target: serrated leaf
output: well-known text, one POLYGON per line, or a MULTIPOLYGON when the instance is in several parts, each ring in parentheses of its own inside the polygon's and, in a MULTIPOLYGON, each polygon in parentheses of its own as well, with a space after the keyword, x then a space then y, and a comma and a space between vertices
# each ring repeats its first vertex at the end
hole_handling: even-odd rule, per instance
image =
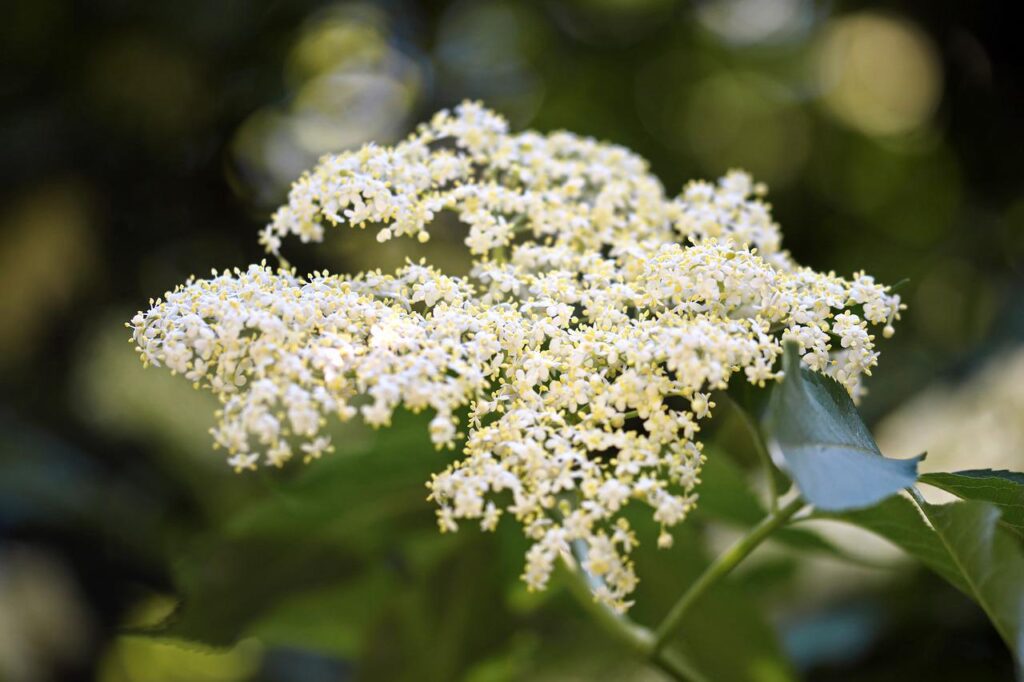
POLYGON ((1024 552, 1017 540, 999 526, 1000 510, 990 503, 978 501, 965 501, 941 506, 923 505, 926 515, 971 589, 972 595, 987 613, 993 624, 1013 653, 1019 665, 1024 661, 1024 552))
POLYGON ((922 504, 920 511, 907 499, 901 497, 888 500, 873 508, 823 516, 852 523, 882 536, 899 546, 934 570, 980 605, 1012 652, 1019 666, 1024 657, 1024 551, 1015 537, 999 524, 1000 510, 995 505, 980 501, 966 501, 943 505, 922 504))
POLYGON ((1024 473, 1001 470, 987 470, 971 470, 948 473, 929 473, 921 476, 920 481, 944 490, 963 499, 987 501, 998 507, 1002 513, 1001 523, 1024 536, 1024 473))
POLYGON ((802 363, 796 344, 787 342, 783 358, 784 379, 773 388, 762 424, 769 450, 776 461, 788 471, 806 500, 819 509, 833 511, 870 507, 916 482, 918 458, 903 460, 890 459, 883 456, 845 389, 833 379, 811 370, 802 363))

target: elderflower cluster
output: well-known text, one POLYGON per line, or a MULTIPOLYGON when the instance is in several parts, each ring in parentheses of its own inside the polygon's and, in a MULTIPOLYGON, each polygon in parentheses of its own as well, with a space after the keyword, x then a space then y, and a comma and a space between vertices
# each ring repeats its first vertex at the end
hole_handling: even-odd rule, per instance
POLYGON ((332 446, 323 434, 327 418, 360 418, 374 426, 387 426, 396 409, 431 410, 430 439, 439 447, 461 447, 461 457, 427 484, 443 531, 453 531, 469 519, 491 531, 506 514, 516 518, 531 541, 523 577, 532 589, 544 589, 557 560, 574 555, 597 580, 596 598, 624 611, 638 580, 629 556, 638 539, 621 512, 628 503, 646 504, 662 529, 658 545, 671 545, 670 530, 694 508, 703 455, 698 433, 715 406, 709 393, 725 388, 735 374, 758 386, 777 379, 782 340, 798 341, 807 364, 840 380, 854 395, 877 359, 871 327, 883 325, 887 335, 902 306, 898 297, 861 272, 849 280, 797 266, 785 251, 760 187, 743 172, 731 172, 716 183, 690 182, 678 197, 668 196, 643 159, 624 148, 567 133, 510 133, 503 117, 466 102, 452 112, 442 111, 396 147, 373 146, 326 157, 299 180, 260 237, 268 252, 278 255, 286 237, 319 242, 330 225, 375 226, 380 240, 409 235, 426 242, 434 217, 447 210, 467 226, 466 245, 474 260, 468 276, 450 276, 420 261, 390 273, 297 276, 293 271, 260 265, 187 282, 132 319, 133 338, 145 363, 166 366, 218 395, 223 406, 213 436, 238 470, 318 457, 332 446))

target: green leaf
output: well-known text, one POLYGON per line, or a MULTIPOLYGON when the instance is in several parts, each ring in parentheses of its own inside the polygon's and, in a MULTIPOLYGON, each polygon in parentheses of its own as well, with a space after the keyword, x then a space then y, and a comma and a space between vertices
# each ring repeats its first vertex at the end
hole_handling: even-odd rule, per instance
POLYGON ((988 615, 993 624, 1013 653, 1019 666, 1024 660, 1024 551, 1017 540, 999 527, 1000 510, 995 505, 979 501, 967 501, 940 506, 924 505, 926 515, 970 588, 970 593, 988 615))
POLYGON ((701 469, 699 491, 700 497, 696 512, 697 514, 743 527, 749 527, 759 522, 767 512, 759 501, 746 473, 723 452, 712 446, 707 446, 704 451, 707 458, 701 469))
MULTIPOLYGON (((327 598, 316 601, 317 594, 339 601, 346 597, 346 586, 365 582, 368 574, 393 572, 419 580, 469 535, 442 537, 437 532, 432 506, 425 499, 424 484, 430 473, 443 467, 447 455, 435 452, 426 441, 424 420, 402 416, 395 430, 349 430, 334 441, 346 444, 336 454, 296 471, 290 480, 269 471, 263 481, 251 477, 251 487, 268 486, 260 497, 241 506, 222 523, 187 541, 178 551, 174 569, 174 587, 181 601, 179 608, 153 634, 178 637, 217 646, 228 646, 257 627, 286 641, 288 628, 300 619, 293 615, 313 604, 330 604, 327 598), (430 536, 429 552, 418 538, 430 536)), ((335 629, 358 628, 367 614, 352 610, 337 609, 335 629)), ((306 615, 311 624, 317 617, 306 615)))
POLYGON ((364 571, 352 580, 336 582, 318 590, 307 590, 286 597, 259 617, 246 631, 266 644, 300 648, 355 660, 363 653, 376 625, 393 596, 400 582, 394 571, 364 571))
MULTIPOLYGON (((723 453, 710 446, 704 450, 708 458, 701 470, 700 499, 696 512, 697 516, 723 522, 733 526, 749 529, 761 521, 768 512, 759 501, 743 471, 723 453)), ((846 561, 863 562, 817 533, 803 528, 782 528, 773 535, 774 540, 794 550, 826 554, 846 561)))
POLYGON ((424 679, 460 679, 473 664, 498 652, 520 623, 507 594, 510 585, 518 586, 525 548, 520 528, 506 521, 493 535, 468 525, 457 533, 439 534, 432 504, 426 500, 425 481, 449 461, 451 453, 434 451, 426 437, 426 419, 402 414, 387 430, 350 429, 334 435, 340 451, 310 466, 250 479, 253 488, 266 487, 256 499, 248 501, 221 523, 188 542, 175 565, 174 584, 180 606, 164 623, 143 633, 225 647, 252 635, 270 646, 298 647, 348 659, 359 671, 359 679, 401 682, 424 679))
POLYGON ((320 590, 352 578, 370 568, 365 561, 337 547, 306 541, 288 543, 251 538, 233 541, 223 538, 204 542, 180 559, 175 569, 175 583, 182 602, 163 624, 142 633, 165 637, 174 637, 220 647, 233 646, 246 632, 248 626, 281 601, 301 592, 320 590))
POLYGON ((870 509, 851 511, 840 514, 818 514, 819 517, 839 519, 862 527, 886 538, 920 560, 979 604, 1011 650, 1019 666, 1024 657, 1024 553, 1017 539, 999 524, 1000 511, 996 505, 981 501, 967 501, 938 506, 924 503, 918 508, 905 498, 896 497, 870 509))
POLYGON ((813 517, 839 520, 861 527, 895 544, 966 594, 970 595, 969 587, 936 533, 931 529, 914 503, 905 497, 894 496, 870 508, 836 513, 816 513, 813 517))
POLYGON ((903 460, 890 459, 883 456, 845 389, 832 379, 809 369, 802 362, 796 345, 787 342, 783 358, 784 379, 774 387, 762 424, 769 449, 774 459, 785 466, 806 500, 819 509, 833 511, 869 507, 916 482, 918 458, 903 460))
POLYGON ((987 501, 997 506, 1002 513, 1001 523, 1024 536, 1024 473, 1001 470, 969 470, 951 473, 929 473, 921 476, 921 482, 937 487, 963 499, 987 501))

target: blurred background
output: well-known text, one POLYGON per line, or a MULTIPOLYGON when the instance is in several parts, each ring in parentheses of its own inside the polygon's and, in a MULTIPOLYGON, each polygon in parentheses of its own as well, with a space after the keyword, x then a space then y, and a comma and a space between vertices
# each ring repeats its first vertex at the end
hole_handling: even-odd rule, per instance
MULTIPOLYGON (((528 594, 518 581, 523 546, 516 528, 438 536, 422 482, 446 460, 428 447, 422 424, 410 417, 386 432, 341 428, 339 454, 310 468, 235 477, 210 445, 213 399, 159 370, 144 371, 128 344, 124 321, 188 275, 261 260, 256 234, 296 176, 324 152, 397 139, 436 109, 475 97, 507 115, 514 128, 567 129, 629 146, 644 156, 672 194, 687 180, 742 166, 766 182, 789 249, 806 265, 847 274, 862 268, 900 289, 910 307, 895 337, 882 343, 882 361, 862 407, 887 454, 901 458, 928 449, 931 468, 1024 468, 1024 97, 1018 32, 1002 2, 817 2, 810 0, 586 0, 334 3, 240 0, 159 2, 34 0, 6 4, 0 34, 0 681, 95 680, 102 682, 236 681, 661 679, 609 645, 557 584, 544 594, 528 594), (161 640, 137 634, 166 617, 184 599, 161 640)), ((694 613, 682 645, 718 680, 1008 680, 1010 658, 979 610, 945 583, 879 544, 834 528, 820 542, 796 538, 769 548, 694 613)), ((714 548, 758 517, 740 486, 750 449, 725 411, 709 445, 738 455, 710 459, 702 511, 682 530, 671 553, 641 552, 637 619, 652 623, 714 548)), ((337 230, 318 251, 287 247, 300 267, 351 271, 399 262, 415 246, 337 230)), ((459 243, 432 239, 428 256, 442 261, 459 243)))

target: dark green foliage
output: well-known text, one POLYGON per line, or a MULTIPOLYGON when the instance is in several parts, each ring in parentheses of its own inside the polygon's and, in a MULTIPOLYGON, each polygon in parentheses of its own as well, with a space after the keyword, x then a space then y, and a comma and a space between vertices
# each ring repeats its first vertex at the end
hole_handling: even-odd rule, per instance
POLYGON ((937 487, 964 499, 982 500, 990 502, 1001 510, 1000 522, 1013 530, 1019 535, 1024 535, 1024 473, 1001 470, 968 470, 951 473, 929 473, 921 476, 921 482, 937 487))
POLYGON ((987 502, 971 500, 944 505, 932 505, 922 501, 916 506, 908 499, 898 496, 869 509, 846 512, 831 517, 860 526, 889 540, 925 564, 978 603, 986 613, 1000 635, 1019 661, 1024 657, 1024 552, 1018 538, 1001 526, 999 508, 987 502))

